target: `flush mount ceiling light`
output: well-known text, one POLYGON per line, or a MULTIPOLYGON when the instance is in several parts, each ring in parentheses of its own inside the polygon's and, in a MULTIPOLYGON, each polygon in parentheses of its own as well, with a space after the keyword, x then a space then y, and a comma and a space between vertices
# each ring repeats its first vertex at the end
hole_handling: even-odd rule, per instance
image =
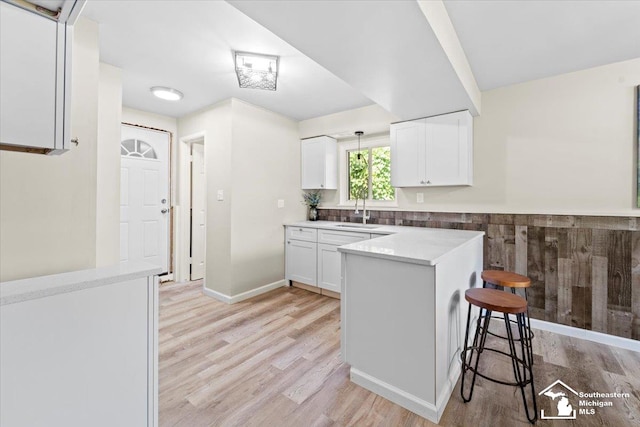
POLYGON ((259 54, 244 52, 234 52, 235 62, 235 68, 240 88, 249 88, 276 91, 279 60, 278 56, 259 54))
POLYGON ((165 87, 155 86, 157 87, 151 87, 150 91, 157 97, 166 100, 177 101, 183 98, 183 94, 179 91, 171 88, 165 87))

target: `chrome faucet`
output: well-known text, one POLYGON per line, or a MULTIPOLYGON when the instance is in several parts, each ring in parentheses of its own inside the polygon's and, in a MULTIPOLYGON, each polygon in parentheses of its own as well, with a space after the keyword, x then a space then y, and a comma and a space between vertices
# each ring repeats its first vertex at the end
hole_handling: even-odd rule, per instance
MULTIPOLYGON (((366 225, 368 220, 370 219, 370 215, 367 215, 366 206, 366 200, 367 199, 363 198, 363 205, 362 224, 366 225)), ((358 205, 358 198, 356 198, 355 210, 354 212, 356 215, 359 214, 358 205)))

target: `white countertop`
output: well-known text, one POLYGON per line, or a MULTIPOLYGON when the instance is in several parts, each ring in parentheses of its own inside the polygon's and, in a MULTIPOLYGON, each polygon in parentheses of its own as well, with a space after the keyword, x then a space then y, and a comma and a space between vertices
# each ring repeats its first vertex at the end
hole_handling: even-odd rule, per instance
POLYGON ((46 297, 58 294, 73 292, 78 290, 102 286, 158 274, 162 272, 160 268, 152 264, 142 262, 132 263, 134 262, 105 267, 50 275, 5 282, 0 282, 0 306, 46 297))
POLYGON ((323 221, 303 221, 286 224, 286 226, 294 226, 378 234, 385 234, 385 236, 375 238, 341 246, 337 249, 341 252, 426 265, 435 265, 443 258, 455 250, 476 239, 481 239, 485 233, 481 231, 455 230, 446 229, 368 224, 371 228, 362 228, 360 224, 353 224, 353 227, 344 227, 350 223, 323 221))

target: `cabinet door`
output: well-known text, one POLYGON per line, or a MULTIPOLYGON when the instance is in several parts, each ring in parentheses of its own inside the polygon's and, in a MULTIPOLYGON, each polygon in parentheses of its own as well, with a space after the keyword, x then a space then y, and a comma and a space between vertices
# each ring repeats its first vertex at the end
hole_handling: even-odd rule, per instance
POLYGON ((395 187, 411 187, 424 185, 425 179, 425 120, 421 119, 391 125, 391 184, 395 187))
POLYGON ((337 144, 335 139, 325 136, 306 139, 301 141, 301 189, 337 189, 337 144))
POLYGON ((325 289, 335 292, 340 292, 341 288, 341 254, 337 251, 338 246, 325 244, 318 244, 317 262, 318 272, 318 278, 317 282, 319 287, 325 289))
POLYGON ((313 242, 295 240, 291 239, 287 239, 286 248, 286 279, 295 281, 309 285, 317 286, 316 280, 317 244, 313 242))
POLYGON ((56 125, 56 90, 58 73, 57 68, 57 39, 58 23, 4 2, 0 2, 0 143, 51 149, 55 147, 56 125))
POLYGON ((468 136, 467 115, 470 119, 470 114, 465 111, 427 118, 426 125, 426 180, 428 185, 462 185, 469 184, 470 142, 468 136))

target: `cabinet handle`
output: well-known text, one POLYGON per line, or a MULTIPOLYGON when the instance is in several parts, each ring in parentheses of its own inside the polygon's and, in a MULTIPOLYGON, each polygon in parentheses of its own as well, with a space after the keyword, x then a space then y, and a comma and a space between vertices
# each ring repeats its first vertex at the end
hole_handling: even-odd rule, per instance
POLYGON ((324 186, 325 185, 321 184, 320 187, 323 188, 324 186))
POLYGON ((79 143, 79 141, 78 137, 74 137, 76 138, 71 139, 72 144, 73 142, 77 147, 79 143))
POLYGON ((303 232, 303 229, 301 228, 298 230, 301 232, 303 232))
POLYGON ((421 179, 420 184, 425 184, 425 182, 426 181, 422 180, 421 179))
POLYGON ((426 184, 431 184, 431 182, 429 181, 427 181, 426 184))

